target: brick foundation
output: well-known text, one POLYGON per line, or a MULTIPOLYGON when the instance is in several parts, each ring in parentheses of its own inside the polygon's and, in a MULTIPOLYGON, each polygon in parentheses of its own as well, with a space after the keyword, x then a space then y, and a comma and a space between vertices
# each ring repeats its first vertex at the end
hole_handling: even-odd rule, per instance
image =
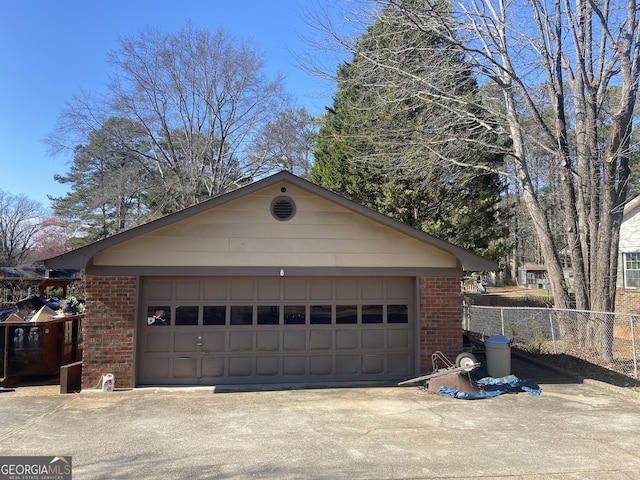
POLYGON ((460 278, 454 278, 420 277, 420 339, 421 371, 428 372, 432 370, 431 355, 436 351, 440 351, 452 361, 462 352, 463 337, 462 333, 462 296, 460 278))
POLYGON ((82 388, 94 388, 100 380, 102 373, 114 373, 116 389, 134 387, 133 378, 134 352, 134 330, 136 314, 137 281, 135 276, 108 276, 86 275, 86 299, 85 318, 83 326, 83 341, 84 339, 82 382, 82 388))
POLYGON ((640 314, 640 289, 633 289, 617 288, 616 293, 616 313, 636 314, 640 314))

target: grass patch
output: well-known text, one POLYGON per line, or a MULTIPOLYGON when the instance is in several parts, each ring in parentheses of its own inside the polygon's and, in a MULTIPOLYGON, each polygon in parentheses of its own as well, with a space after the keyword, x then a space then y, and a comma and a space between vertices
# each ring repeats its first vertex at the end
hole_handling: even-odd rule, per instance
POLYGON ((535 298, 541 298, 550 299, 552 298, 550 290, 546 289, 524 289, 501 291, 495 291, 491 288, 487 288, 487 295, 494 295, 501 296, 507 298, 526 298, 530 297, 535 298))
POLYGON ((486 294, 466 293, 465 296, 469 304, 481 306, 527 307, 538 307, 545 308, 553 306, 553 299, 549 289, 526 289, 519 287, 488 287, 486 294))

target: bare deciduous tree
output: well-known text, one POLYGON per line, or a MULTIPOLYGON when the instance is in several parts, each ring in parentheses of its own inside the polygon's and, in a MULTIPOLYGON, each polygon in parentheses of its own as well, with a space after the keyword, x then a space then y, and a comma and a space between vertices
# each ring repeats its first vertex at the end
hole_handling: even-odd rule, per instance
POLYGON ((45 214, 42 204, 23 195, 13 195, 0 190, 0 266, 23 266, 28 261, 34 238, 39 229, 39 223, 45 214))
POLYGON ((171 34, 150 28, 136 36, 122 37, 119 48, 110 53, 108 60, 114 69, 107 95, 103 99, 79 94, 68 105, 48 140, 54 154, 64 148, 71 149, 84 142, 90 132, 98 131, 110 117, 126 118, 142 126, 148 139, 144 151, 136 150, 140 143, 129 146, 134 154, 145 158, 153 170, 158 183, 153 191, 149 191, 150 201, 162 213, 186 207, 211 196, 234 188, 264 173, 268 166, 255 161, 258 157, 249 155, 248 148, 255 133, 281 110, 287 101, 281 77, 271 79, 266 76, 261 52, 250 43, 238 41, 221 29, 213 33, 186 25, 177 33, 171 34))
POLYGON ((311 116, 304 107, 294 111, 290 109, 280 112, 277 117, 265 125, 254 138, 251 150, 253 156, 261 157, 255 159, 256 163, 269 165, 273 169, 288 171, 302 177, 306 177, 311 166, 313 150, 317 133, 318 121, 311 116))
POLYGON ((333 20, 315 11, 312 18, 326 36, 324 43, 331 41, 357 56, 372 70, 377 82, 385 71, 394 81, 387 96, 378 100, 387 104, 394 102, 406 109, 409 98, 419 98, 447 111, 448 124, 413 138, 417 148, 433 152, 443 161, 476 168, 494 168, 489 165, 474 165, 465 158, 446 155, 448 145, 478 142, 483 136, 462 128, 471 118, 487 132, 509 137, 511 142, 506 150, 508 165, 500 172, 516 184, 532 221, 550 278, 555 304, 559 309, 569 305, 569 287, 565 280, 559 254, 564 246, 552 232, 549 212, 541 201, 532 176, 536 156, 540 151, 549 157, 548 167, 559 180, 558 207, 552 211, 562 211, 563 237, 570 253, 574 274, 573 288, 578 308, 610 311, 614 308, 618 232, 627 195, 631 131, 640 71, 640 9, 635 1, 544 0, 457 0, 451 1, 374 0, 358 3, 358 9, 344 12, 341 17, 366 27, 393 9, 395 18, 402 18, 402 28, 424 31, 439 35, 442 41, 462 50, 482 88, 483 100, 469 107, 470 98, 458 97, 443 79, 457 74, 446 65, 432 64, 430 72, 417 77, 402 66, 402 50, 414 48, 410 45, 384 45, 384 37, 377 39, 384 48, 393 49, 395 61, 382 61, 375 57, 362 57, 352 39, 344 38, 333 20))

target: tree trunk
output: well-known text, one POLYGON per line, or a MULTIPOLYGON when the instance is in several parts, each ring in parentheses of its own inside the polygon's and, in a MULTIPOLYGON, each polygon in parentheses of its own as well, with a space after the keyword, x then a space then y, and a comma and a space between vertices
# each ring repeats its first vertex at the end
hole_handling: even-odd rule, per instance
POLYGON ((569 299, 562 267, 548 222, 544 210, 540 204, 532 183, 526 160, 526 152, 523 140, 522 127, 517 115, 515 100, 505 93, 505 103, 507 107, 507 115, 513 143, 515 169, 517 181, 522 191, 523 199, 533 223, 548 273, 553 297, 556 308, 569 308, 569 299))

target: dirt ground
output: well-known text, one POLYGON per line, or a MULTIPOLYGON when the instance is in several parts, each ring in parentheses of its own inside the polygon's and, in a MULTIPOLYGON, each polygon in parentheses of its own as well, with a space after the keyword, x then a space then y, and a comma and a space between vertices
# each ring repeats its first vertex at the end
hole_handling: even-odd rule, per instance
POLYGON ((640 392, 640 380, 635 379, 631 376, 624 375, 603 367, 569 355, 563 354, 546 354, 536 355, 526 354, 544 363, 572 372, 581 377, 588 378, 601 381, 609 384, 632 389, 640 392))

